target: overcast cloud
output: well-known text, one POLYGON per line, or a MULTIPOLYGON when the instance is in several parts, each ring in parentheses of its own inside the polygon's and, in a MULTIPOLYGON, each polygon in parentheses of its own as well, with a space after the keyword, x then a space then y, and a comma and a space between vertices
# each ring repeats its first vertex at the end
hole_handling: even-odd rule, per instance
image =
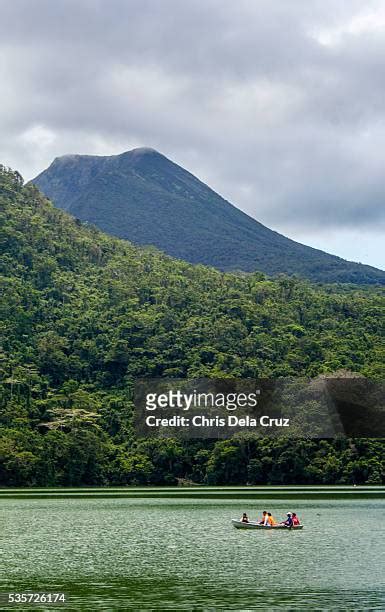
POLYGON ((384 203, 385 149, 385 2, 381 0, 365 1, 319 0, 117 0, 0 0, 0 161, 19 170, 29 179, 49 165, 54 157, 67 153, 114 154, 139 146, 152 146, 195 174, 222 195, 266 225, 300 241, 351 259, 385 268, 385 207, 384 203))

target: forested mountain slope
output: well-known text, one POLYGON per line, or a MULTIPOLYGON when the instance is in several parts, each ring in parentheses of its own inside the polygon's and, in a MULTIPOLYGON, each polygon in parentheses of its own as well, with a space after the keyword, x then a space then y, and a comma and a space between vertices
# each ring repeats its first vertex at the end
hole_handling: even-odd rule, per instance
POLYGON ((183 443, 171 440, 136 440, 132 432, 129 390, 135 377, 175 376, 190 377, 314 375, 345 368, 379 379, 384 378, 384 299, 380 289, 313 287, 305 282, 284 277, 271 281, 259 273, 239 276, 174 260, 152 249, 144 249, 101 233, 52 206, 32 185, 23 186, 20 174, 1 168, 0 173, 1 234, 1 317, 2 333, 0 423, 0 484, 29 485, 159 483, 173 483, 178 477, 206 483, 283 482, 381 482, 384 443, 380 441, 289 441, 283 440, 200 442, 183 443))
POLYGON ((119 155, 103 157, 99 156, 69 155, 58 158, 33 181, 56 205, 82 220, 90 222, 112 235, 127 239, 137 244, 150 244, 175 257, 194 263, 202 263, 224 270, 261 271, 269 275, 285 274, 296 275, 318 282, 341 282, 363 284, 385 284, 385 272, 369 266, 350 262, 293 241, 269 229, 228 202, 190 173, 152 149, 135 149, 119 155))

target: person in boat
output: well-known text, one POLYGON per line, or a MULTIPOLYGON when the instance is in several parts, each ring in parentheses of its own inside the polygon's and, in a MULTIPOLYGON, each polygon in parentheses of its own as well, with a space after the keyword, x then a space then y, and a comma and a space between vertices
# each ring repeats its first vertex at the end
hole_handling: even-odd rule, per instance
POLYGON ((300 523, 298 516, 293 511, 292 516, 293 526, 297 526, 301 524, 300 523))
POLYGON ((277 523, 271 513, 270 512, 268 513, 267 524, 268 526, 272 527, 276 525, 277 525, 277 523))
POLYGON ((263 525, 267 525, 268 523, 268 513, 267 511, 263 511, 262 516, 262 520, 260 520, 258 524, 263 525))
POLYGON ((293 525, 293 521, 292 514, 293 513, 289 512, 287 514, 287 519, 281 523, 281 524, 291 528, 293 525))
POLYGON ((249 521, 248 517, 246 513, 243 513, 243 515, 241 519, 241 522, 248 523, 249 521))

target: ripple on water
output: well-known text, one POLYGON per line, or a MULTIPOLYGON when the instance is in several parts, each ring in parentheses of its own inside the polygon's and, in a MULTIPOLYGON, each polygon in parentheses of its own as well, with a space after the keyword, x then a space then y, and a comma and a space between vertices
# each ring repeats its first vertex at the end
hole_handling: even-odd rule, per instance
POLYGON ((73 601, 66 609, 88 610, 224 608, 238 610, 279 608, 286 609, 385 609, 384 500, 278 500, 218 500, 92 499, 2 500, 0 508, 0 560, 2 569, 1 588, 64 589, 73 601), (306 526, 302 532, 273 532, 237 531, 231 525, 229 520, 245 511, 254 518, 264 508, 281 518, 287 510, 297 510, 306 526))

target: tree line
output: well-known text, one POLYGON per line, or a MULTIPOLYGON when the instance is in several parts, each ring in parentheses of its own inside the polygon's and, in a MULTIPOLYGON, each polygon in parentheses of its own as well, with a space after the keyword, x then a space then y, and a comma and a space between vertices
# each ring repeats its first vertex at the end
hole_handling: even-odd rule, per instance
POLYGON ((152 248, 141 248, 106 235, 55 208, 31 185, 24 186, 19 173, 0 167, 1 242, 1 305, 0 484, 5 485, 175 484, 182 481, 212 484, 277 483, 381 483, 384 478, 384 446, 382 440, 305 441, 257 439, 245 435, 222 441, 137 440, 132 427, 132 389, 135 378, 158 377, 195 378, 313 376, 342 369, 357 372, 375 380, 384 379, 384 296, 381 287, 362 288, 352 285, 313 285, 299 279, 283 277, 273 280, 257 272, 252 274, 230 274, 172 259, 152 248))

